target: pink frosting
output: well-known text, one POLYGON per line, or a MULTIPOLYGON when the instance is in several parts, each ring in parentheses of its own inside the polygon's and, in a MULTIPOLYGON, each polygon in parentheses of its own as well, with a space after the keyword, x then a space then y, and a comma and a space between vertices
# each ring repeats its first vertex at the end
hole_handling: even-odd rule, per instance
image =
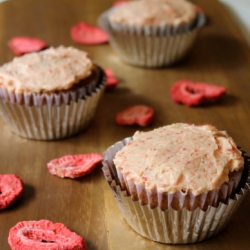
POLYGON ((162 25, 179 25, 184 23, 188 23, 195 18, 196 12, 193 4, 185 0, 141 0, 129 2, 119 7, 113 11, 109 15, 109 20, 114 23, 123 23, 129 25, 142 25, 140 26, 148 25, 155 26, 162 25))
POLYGON ((152 190, 156 188, 159 192, 168 192, 173 193, 181 190, 185 192, 190 191, 195 195, 219 188, 223 183, 229 180, 228 174, 230 172, 242 170, 244 163, 243 157, 231 137, 228 136, 226 132, 220 131, 209 125, 203 126, 198 126, 179 123, 162 127, 149 132, 136 132, 132 140, 116 154, 114 162, 117 169, 127 180, 135 183, 145 185, 146 190, 152 190))
POLYGON ((50 92, 52 91, 69 89, 71 87, 81 79, 88 77, 90 75, 93 68, 93 63, 88 57, 87 53, 71 47, 65 47, 61 46, 57 48, 50 48, 44 51, 27 54, 23 56, 14 58, 11 62, 4 64, 0 69, 0 86, 10 92, 23 93, 27 94, 32 93, 50 92))

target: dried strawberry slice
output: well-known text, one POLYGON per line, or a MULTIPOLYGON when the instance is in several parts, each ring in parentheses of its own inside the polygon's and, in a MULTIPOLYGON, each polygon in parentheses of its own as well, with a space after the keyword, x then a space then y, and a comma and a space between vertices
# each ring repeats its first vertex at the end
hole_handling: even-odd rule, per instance
POLYGON ((23 191, 23 183, 21 179, 17 176, 13 174, 3 174, 1 175, 0 176, 0 209, 4 209, 13 204, 21 195, 23 191))
POLYGON ((13 52, 17 55, 22 55, 27 53, 39 51, 47 47, 47 45, 43 40, 36 38, 21 36, 23 37, 16 37, 12 38, 9 42, 9 46, 13 52))
POLYGON ((197 12, 204 13, 203 9, 199 6, 195 5, 195 8, 197 12))
POLYGON ((226 89, 224 87, 206 83, 199 82, 195 82, 188 80, 181 80, 172 85, 171 90, 170 89, 172 99, 176 102, 182 103, 188 106, 196 106, 209 101, 214 101, 222 97, 226 93, 226 89))
POLYGON ((201 104, 203 97, 202 93, 198 92, 196 92, 192 90, 193 84, 191 81, 186 80, 182 80, 177 82, 171 87, 171 95, 172 99, 176 102, 182 103, 188 106, 193 106, 201 104))
POLYGON ((66 226, 61 223, 54 223, 48 220, 41 220, 37 221, 26 221, 18 222, 15 226, 10 229, 8 238, 8 242, 12 250, 49 250, 87 250, 86 244, 83 238, 75 233, 69 230, 66 226))
POLYGON ((118 85, 119 81, 119 79, 118 79, 114 76, 114 72, 110 69, 105 69, 104 71, 107 78, 105 90, 110 90, 114 88, 118 85))
POLYGON ((104 30, 96 26, 91 25, 85 22, 79 22, 71 28, 71 37, 75 42, 80 43, 86 45, 93 45, 105 43, 109 40, 107 35, 104 30))
POLYGON ((111 78, 109 77, 114 77, 114 73, 112 69, 107 68, 104 70, 106 77, 111 78))
POLYGON ((134 105, 136 106, 131 106, 120 112, 116 115, 116 123, 119 125, 132 125, 136 124, 140 126, 146 126, 150 124, 153 120, 154 113, 154 109, 148 106, 144 105, 134 105))
POLYGON ((108 77, 110 78, 107 78, 105 90, 109 90, 113 89, 118 85, 119 81, 117 78, 113 77, 108 77))
POLYGON ((130 1, 126 0, 128 1, 125 0, 121 1, 123 0, 119 1, 115 1, 112 5, 113 7, 118 6, 120 6, 128 3, 130 1))
POLYGON ((73 178, 81 177, 88 174, 89 173, 101 162, 103 158, 101 154, 93 153, 91 154, 86 154, 70 155, 66 155, 56 159, 51 160, 47 165, 48 168, 51 174, 56 175, 62 178, 66 177, 73 178))

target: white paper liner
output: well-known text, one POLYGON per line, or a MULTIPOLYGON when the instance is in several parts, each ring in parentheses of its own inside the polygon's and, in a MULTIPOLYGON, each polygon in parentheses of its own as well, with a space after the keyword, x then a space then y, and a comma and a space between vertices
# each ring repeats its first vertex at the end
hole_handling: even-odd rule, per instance
POLYGON ((0 112, 5 122, 12 132, 22 137, 37 140, 54 140, 68 137, 80 132, 87 127, 94 115, 99 101, 104 91, 106 79, 103 73, 95 84, 94 90, 90 93, 86 92, 81 98, 75 98, 75 100, 68 103, 67 94, 72 99, 73 92, 51 95, 44 95, 43 97, 35 96, 31 97, 35 103, 30 106, 30 100, 25 97, 24 100, 27 100, 27 103, 22 105, 17 103, 17 95, 8 95, 8 97, 13 96, 8 101, 0 100, 0 112), (66 95, 66 99, 61 96, 66 95))
POLYGON ((150 207, 153 208, 159 206, 163 211, 172 207, 176 210, 180 210, 184 207, 187 207, 189 211, 195 209, 198 207, 205 211, 209 205, 214 206, 218 206, 219 202, 227 203, 228 199, 232 196, 234 196, 236 190, 241 178, 242 171, 232 173, 229 182, 225 183, 217 190, 212 190, 208 192, 195 196, 190 192, 184 193, 180 191, 173 193, 163 192, 165 193, 157 192, 157 190, 149 191, 151 190, 146 190, 144 185, 140 184, 136 184, 131 181, 126 179, 121 173, 117 171, 118 176, 120 185, 122 190, 127 190, 129 197, 130 195, 133 201, 140 200, 142 205, 150 204, 150 207))
POLYGON ((103 169, 104 175, 117 201, 119 207, 124 217, 128 223, 136 232, 145 237, 154 241, 172 244, 181 244, 192 243, 204 240, 214 236, 225 228, 250 188, 249 158, 243 151, 243 156, 245 160, 245 166, 241 181, 238 187, 236 194, 225 203, 218 203, 216 207, 209 205, 205 211, 198 207, 190 211, 185 206, 179 211, 177 211, 171 207, 170 207, 164 211, 158 206, 152 209, 149 204, 147 205, 141 205, 140 201, 133 201, 132 197, 128 195, 126 191, 122 191, 118 176, 113 161, 115 154, 132 138, 127 138, 123 141, 121 141, 108 148, 104 153, 103 169))
POLYGON ((203 13, 197 12, 197 18, 194 23, 192 23, 178 27, 162 27, 158 28, 152 27, 147 27, 143 28, 121 25, 111 25, 108 19, 108 15, 112 9, 103 13, 98 20, 99 26, 103 28, 107 33, 109 37, 110 43, 117 55, 124 61, 135 66, 148 67, 157 67, 168 66, 178 61, 184 57, 190 49, 196 39, 197 33, 201 27, 205 24, 205 17, 203 13))

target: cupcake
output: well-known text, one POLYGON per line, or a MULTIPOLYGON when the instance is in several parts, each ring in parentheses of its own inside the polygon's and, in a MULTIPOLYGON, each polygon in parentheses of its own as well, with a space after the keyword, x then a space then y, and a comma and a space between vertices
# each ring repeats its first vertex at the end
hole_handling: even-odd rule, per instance
POLYGON ((29 139, 44 140, 51 140, 64 138, 75 134, 83 130, 89 123, 93 117, 100 98, 103 92, 105 83, 105 77, 103 71, 100 67, 93 63, 86 52, 70 47, 60 46, 56 48, 52 47, 39 52, 35 52, 19 57, 14 58, 11 62, 5 64, 0 67, 0 112, 7 125, 15 134, 29 139))
POLYGON ((145 67, 159 67, 171 65, 184 57, 191 47, 196 37, 198 29, 203 26, 205 22, 205 18, 203 13, 197 10, 196 6, 185 0, 140 0, 136 1, 132 1, 109 10, 103 13, 99 19, 99 25, 109 34, 110 43, 114 50, 121 59, 126 62, 133 65, 145 67))
POLYGON ((243 189, 247 180, 249 165, 248 157, 238 149, 235 143, 228 134, 209 125, 199 126, 184 124, 172 124, 147 132, 136 132, 133 137, 117 143, 108 149, 104 155, 103 172, 118 202, 120 208, 129 225, 138 233, 154 241, 165 243, 180 244, 197 242, 214 236, 226 226, 245 194, 243 189))

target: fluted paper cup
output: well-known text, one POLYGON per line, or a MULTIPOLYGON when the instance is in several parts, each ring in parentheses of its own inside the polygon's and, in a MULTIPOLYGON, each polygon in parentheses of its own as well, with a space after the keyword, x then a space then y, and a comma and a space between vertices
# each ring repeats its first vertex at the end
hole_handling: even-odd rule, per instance
POLYGON ((108 35, 111 46, 116 53, 123 61, 136 66, 147 67, 151 68, 157 67, 168 66, 182 59, 188 52, 192 46, 200 29, 205 23, 205 17, 203 13, 197 11, 197 17, 195 21, 179 27, 168 26, 158 27, 145 27, 131 26, 111 24, 108 19, 109 11, 115 11, 115 7, 103 13, 100 17, 98 21, 100 27, 105 30, 108 35))
POLYGON ((76 90, 63 91, 52 94, 30 94, 32 95, 10 93, 0 87, 0 112, 5 122, 12 132, 22 137, 37 140, 54 140, 68 137, 80 132, 86 128, 94 116, 98 103, 104 91, 106 79, 105 75, 102 69, 99 68, 100 72, 99 79, 86 87, 82 87, 76 90))
MULTIPOLYGON (((219 202, 214 206, 210 205, 202 208, 202 210, 199 206, 193 207, 187 206, 185 202, 183 202, 183 206, 178 210, 174 209, 174 205, 165 206, 165 207, 159 205, 152 208, 150 202, 145 205, 138 198, 137 200, 122 188, 121 182, 113 162, 116 153, 126 145, 132 138, 127 138, 124 140, 116 143, 107 149, 104 153, 103 169, 104 175, 111 189, 121 211, 128 224, 139 234, 151 240, 164 243, 175 244, 182 244, 198 242, 212 237, 216 235, 225 228, 250 188, 249 161, 249 157, 242 152, 245 162, 245 164, 241 179, 237 186, 235 194, 231 197, 227 199, 226 203, 219 202)), ((179 201, 184 200, 177 193, 173 198, 179 201)), ((199 197, 197 201, 201 201, 199 197)))

